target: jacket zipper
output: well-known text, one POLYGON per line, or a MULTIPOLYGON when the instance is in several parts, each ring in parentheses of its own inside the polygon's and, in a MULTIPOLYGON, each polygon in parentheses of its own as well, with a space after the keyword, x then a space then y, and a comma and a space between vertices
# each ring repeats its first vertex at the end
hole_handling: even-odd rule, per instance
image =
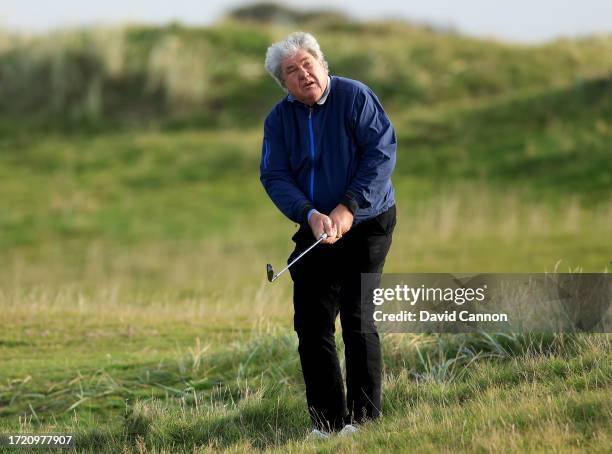
POLYGON ((310 185, 310 198, 312 203, 314 203, 314 188, 315 166, 315 153, 314 138, 312 122, 312 115, 313 109, 311 106, 309 109, 309 115, 308 120, 310 139, 310 150, 311 162, 310 185))
POLYGON ((263 164, 264 170, 267 169, 267 168, 269 164, 269 148, 267 140, 264 138, 265 151, 263 160, 263 164))

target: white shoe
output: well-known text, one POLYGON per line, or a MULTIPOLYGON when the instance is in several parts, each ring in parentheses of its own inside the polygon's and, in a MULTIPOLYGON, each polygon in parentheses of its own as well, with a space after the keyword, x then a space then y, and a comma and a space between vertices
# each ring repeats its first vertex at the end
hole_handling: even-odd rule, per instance
POLYGON ((351 424, 348 424, 343 427, 343 429, 338 432, 338 436, 343 437, 345 437, 350 436, 359 431, 359 428, 351 424))
POLYGON ((326 439, 330 437, 330 434, 326 432, 317 429, 313 429, 307 437, 307 439, 312 440, 322 439, 326 439))

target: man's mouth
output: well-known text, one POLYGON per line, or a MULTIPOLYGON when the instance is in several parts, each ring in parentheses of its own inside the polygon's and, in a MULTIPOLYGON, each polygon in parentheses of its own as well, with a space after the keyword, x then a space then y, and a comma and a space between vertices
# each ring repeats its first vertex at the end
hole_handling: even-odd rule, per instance
POLYGON ((309 82, 304 84, 304 88, 310 88, 310 87, 315 85, 316 82, 314 81, 309 82))

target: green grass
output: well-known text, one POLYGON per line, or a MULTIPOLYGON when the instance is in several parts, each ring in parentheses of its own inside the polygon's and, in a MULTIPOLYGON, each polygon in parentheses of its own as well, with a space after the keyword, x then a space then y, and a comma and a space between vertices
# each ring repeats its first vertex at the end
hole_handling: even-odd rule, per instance
POLYGON ((551 193, 556 200, 565 196, 579 194, 588 199, 607 199, 611 196, 612 172, 608 163, 610 141, 612 137, 612 78, 593 80, 560 90, 526 91, 518 95, 493 100, 478 106, 458 107, 428 112, 420 118, 408 111, 398 115, 399 141, 407 158, 398 162, 398 171, 407 174, 420 174, 446 181, 449 177, 481 180, 503 186, 516 185, 537 193, 539 198, 551 193))
MULTIPOLYGON (((290 286, 288 278, 272 286, 265 282, 264 263, 282 264, 290 250, 291 225, 270 205, 256 178, 259 154, 258 131, 212 133, 197 131, 117 133, 87 137, 5 138, 0 158, 5 204, 2 213, 2 245, 0 367, 0 427, 3 432, 74 432, 79 450, 178 452, 262 449, 295 452, 307 451, 404 450, 407 445, 423 451, 457 450, 474 451, 606 449, 610 440, 610 356, 609 337, 586 336, 580 339, 546 340, 534 343, 520 339, 408 336, 387 336, 384 342, 385 358, 384 418, 352 439, 314 443, 304 440, 309 426, 291 319, 290 286)), ((509 188, 493 157, 487 169, 494 178, 478 180, 417 156, 452 148, 457 132, 436 143, 402 152, 395 179, 399 219, 387 272, 448 271, 464 272, 582 270, 602 271, 609 265, 609 252, 603 245, 612 225, 612 205, 598 188, 560 189, 547 178, 525 178, 523 186, 509 188), (403 162, 412 153, 420 160, 419 173, 403 162)), ((604 176, 607 168, 591 167, 589 172, 604 176)), ((480 112, 461 108, 456 118, 480 112)), ((440 123, 454 120, 434 111, 440 123)))
POLYGON ((169 452, 191 452, 193 447, 245 451, 253 448, 298 451, 307 450, 400 449, 410 445, 425 450, 449 449, 450 445, 461 450, 572 449, 582 448, 605 451, 609 437, 611 365, 609 336, 487 337, 474 335, 410 336, 387 335, 383 341, 385 367, 383 421, 367 425, 355 439, 312 444, 304 440, 308 426, 294 335, 279 324, 264 323, 229 324, 226 312, 195 323, 186 320, 202 306, 192 303, 175 303, 173 309, 120 307, 93 306, 86 302, 79 311, 44 309, 52 323, 44 331, 23 321, 8 330, 15 338, 1 346, 15 357, 4 355, 15 377, 0 389, 0 400, 9 406, 2 411, 3 431, 68 431, 74 433, 80 450, 115 452, 126 446, 169 452), (42 333, 39 339, 21 342, 23 330, 42 333), (61 337, 62 354, 57 355, 57 337, 61 337), (231 329, 215 329, 210 326, 224 326, 231 329), (70 357, 58 363, 58 356, 70 357), (482 437, 483 431, 494 436, 482 437))
POLYGON ((45 131, 111 131, 149 125, 176 128, 192 127, 219 128, 259 125, 278 97, 278 87, 265 72, 262 65, 267 45, 284 37, 296 27, 313 32, 327 51, 331 72, 362 80, 373 88, 388 109, 401 112, 409 107, 442 105, 451 101, 486 99, 529 89, 562 88, 591 78, 608 76, 612 70, 612 40, 605 36, 572 41, 560 41, 537 47, 519 46, 474 39, 399 22, 361 23, 340 20, 304 22, 293 26, 226 20, 209 27, 197 28, 173 24, 164 27, 134 26, 61 31, 38 37, 0 36, 0 78, 3 84, 3 95, 0 101, 0 131, 22 130, 29 134, 45 131))

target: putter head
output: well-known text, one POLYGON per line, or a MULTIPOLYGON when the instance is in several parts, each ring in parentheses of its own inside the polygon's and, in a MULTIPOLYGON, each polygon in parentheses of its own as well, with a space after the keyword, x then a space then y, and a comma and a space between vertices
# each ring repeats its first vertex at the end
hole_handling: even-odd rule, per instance
POLYGON ((271 264, 267 264, 266 269, 267 267, 267 278, 269 282, 271 282, 273 281, 274 273, 273 268, 271 264))

